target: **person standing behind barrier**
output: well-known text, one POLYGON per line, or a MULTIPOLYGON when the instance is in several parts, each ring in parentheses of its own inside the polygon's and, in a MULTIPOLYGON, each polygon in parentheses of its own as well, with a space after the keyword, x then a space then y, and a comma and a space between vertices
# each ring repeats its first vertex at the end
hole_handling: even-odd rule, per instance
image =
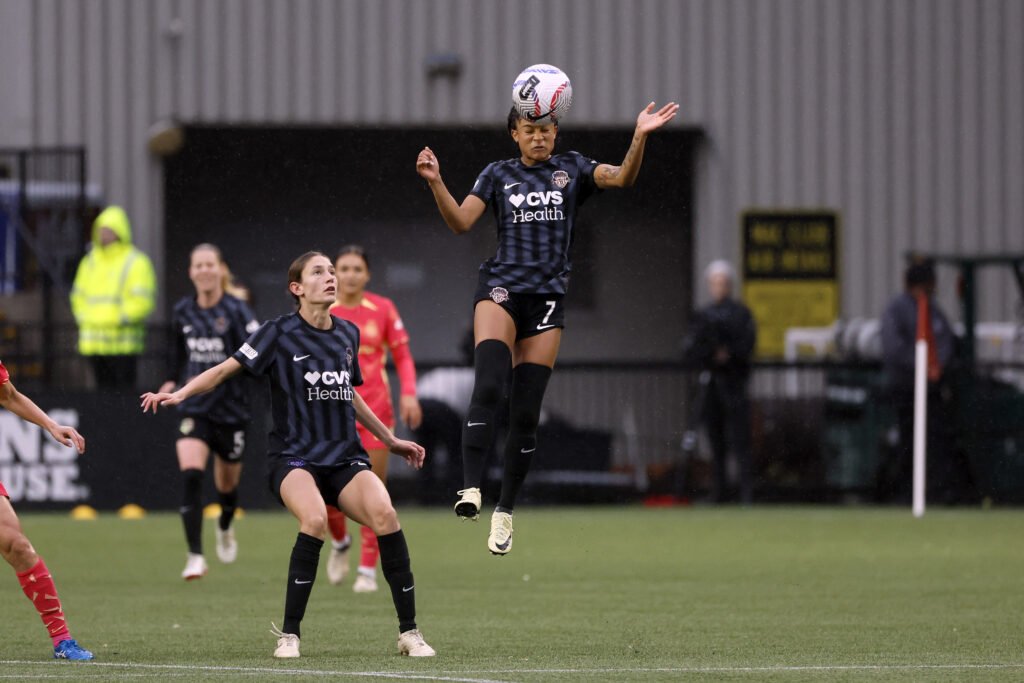
POLYGON ((145 322, 155 307, 156 289, 155 271, 149 258, 132 244, 132 233, 127 215, 121 207, 111 205, 98 215, 92 226, 91 247, 79 264, 70 295, 71 308, 79 329, 78 350, 90 361, 98 388, 108 390, 134 390, 136 385, 138 357, 143 353, 145 342, 145 322))
MULTIPOLYGON (((329 309, 332 315, 356 324, 360 330, 359 362, 365 381, 356 391, 381 421, 393 431, 395 425, 391 394, 385 367, 386 354, 390 352, 395 363, 400 383, 399 411, 402 421, 413 431, 420 426, 422 411, 416 395, 416 370, 408 344, 409 336, 394 304, 391 300, 364 290, 370 278, 368 258, 363 248, 357 245, 347 245, 341 249, 335 259, 335 270, 338 283, 337 302, 329 309)), ((348 572, 348 552, 351 542, 347 529, 346 517, 335 506, 328 506, 328 524, 332 539, 332 549, 328 559, 327 574, 331 584, 341 584, 348 572)), ((379 554, 376 537, 369 527, 363 526, 361 530, 361 557, 353 590, 359 594, 377 591, 376 570, 379 554)), ((387 446, 357 421, 359 437, 370 458, 371 470, 386 484, 389 453, 387 446)))
POLYGON ((703 402, 700 417, 706 428, 713 454, 713 478, 709 496, 709 502, 721 502, 727 498, 727 457, 731 448, 739 467, 740 503, 752 503, 752 492, 750 403, 748 393, 751 360, 756 341, 756 324, 748 307, 732 297, 735 276, 733 268, 726 260, 715 260, 707 267, 705 274, 712 302, 698 311, 687 338, 685 355, 689 364, 700 369, 702 373, 701 387, 703 402))
POLYGON ((878 476, 878 497, 883 500, 909 502, 913 453, 915 348, 920 323, 925 325, 924 334, 930 334, 927 384, 928 390, 926 427, 929 489, 939 498, 949 502, 952 492, 949 488, 952 463, 949 447, 949 428, 952 418, 952 392, 948 382, 947 370, 954 357, 955 337, 948 318, 933 299, 936 285, 936 275, 932 262, 915 262, 907 267, 904 276, 905 291, 891 299, 882 315, 881 330, 884 384, 896 416, 899 433, 897 452, 894 459, 882 463, 878 476))
MULTIPOLYGON (((201 487, 206 466, 211 450, 214 454, 214 481, 221 510, 216 533, 216 551, 221 562, 230 563, 237 558, 237 545, 232 524, 237 504, 237 489, 241 475, 246 426, 250 420, 248 390, 242 377, 225 382, 209 393, 190 397, 177 407, 182 415, 176 449, 183 487, 183 501, 180 509, 188 548, 187 562, 181 575, 186 581, 201 578, 209 570, 202 551, 202 520, 201 487)), ((243 298, 246 293, 232 284, 230 273, 218 247, 206 242, 195 247, 190 254, 189 276, 196 290, 195 295, 184 297, 175 304, 172 315, 173 342, 169 348, 168 379, 157 392, 173 392, 179 381, 183 382, 222 362, 259 328, 259 322, 243 298)))

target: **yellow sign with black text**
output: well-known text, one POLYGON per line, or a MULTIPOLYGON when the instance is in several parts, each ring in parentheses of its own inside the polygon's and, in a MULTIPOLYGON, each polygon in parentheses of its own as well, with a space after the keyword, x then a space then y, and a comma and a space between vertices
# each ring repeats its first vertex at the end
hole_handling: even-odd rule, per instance
POLYGON ((750 211, 742 216, 743 280, 743 300, 752 312, 758 327, 756 354, 760 357, 780 357, 784 354, 785 331, 791 327, 824 327, 832 324, 839 316, 838 249, 838 221, 835 213, 819 211, 750 211))

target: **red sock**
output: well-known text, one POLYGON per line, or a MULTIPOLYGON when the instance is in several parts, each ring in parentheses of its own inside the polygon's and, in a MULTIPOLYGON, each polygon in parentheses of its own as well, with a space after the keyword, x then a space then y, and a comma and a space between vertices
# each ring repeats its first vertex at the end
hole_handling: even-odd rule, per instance
POLYGON ((328 516, 328 523, 330 534, 333 540, 340 542, 344 540, 347 534, 347 527, 346 516, 334 506, 327 506, 328 516))
POLYGON ((39 613, 55 647, 64 640, 70 638, 65 618, 54 583, 48 570, 41 557, 36 565, 30 569, 23 572, 18 572, 17 576, 24 593, 34 605, 39 613))
POLYGON ((375 569, 379 556, 379 550, 377 538, 370 528, 365 526, 361 528, 361 540, 362 538, 360 567, 375 569))

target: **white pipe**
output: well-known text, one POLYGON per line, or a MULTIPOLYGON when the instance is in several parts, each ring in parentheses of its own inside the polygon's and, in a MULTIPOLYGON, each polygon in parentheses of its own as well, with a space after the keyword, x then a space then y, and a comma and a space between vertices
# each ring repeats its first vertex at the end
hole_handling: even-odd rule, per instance
POLYGON ((926 446, 927 396, 927 368, 928 344, 924 339, 918 339, 915 345, 914 408, 913 478, 913 493, 912 510, 915 517, 923 516, 925 509, 926 446))

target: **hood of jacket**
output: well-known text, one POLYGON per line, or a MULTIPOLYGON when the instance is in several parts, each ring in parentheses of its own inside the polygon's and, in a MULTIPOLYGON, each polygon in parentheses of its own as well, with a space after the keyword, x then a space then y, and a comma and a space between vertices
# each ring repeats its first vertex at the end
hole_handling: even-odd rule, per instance
POLYGON ((101 247, 100 236, 101 228, 106 227, 112 229, 118 237, 120 242, 126 244, 132 244, 132 236, 130 222, 124 209, 118 206, 109 206, 98 215, 93 224, 91 238, 94 247, 101 247))

